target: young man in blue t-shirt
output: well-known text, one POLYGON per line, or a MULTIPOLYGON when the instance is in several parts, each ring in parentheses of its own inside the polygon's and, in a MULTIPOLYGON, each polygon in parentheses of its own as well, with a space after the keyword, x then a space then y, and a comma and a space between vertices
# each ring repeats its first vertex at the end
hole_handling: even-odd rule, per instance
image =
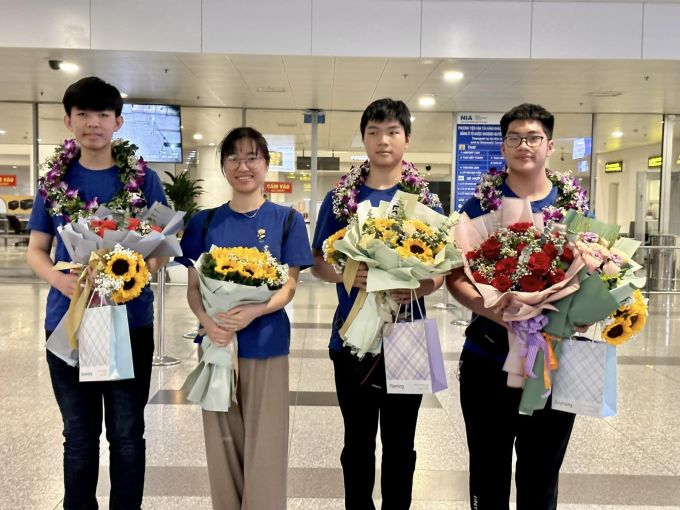
MULTIPOLYGON (((508 510, 511 489, 513 445, 517 456, 516 470, 517 510, 555 510, 557 503, 559 470, 565 455, 574 421, 575 415, 551 409, 549 400, 544 410, 535 411, 532 416, 519 415, 519 406, 522 389, 507 387, 507 373, 502 370, 508 351, 507 324, 503 319, 503 310, 485 308, 482 297, 460 268, 446 278, 447 287, 454 297, 473 312, 472 322, 465 332, 466 338, 459 365, 460 398, 465 424, 469 452, 470 492, 470 507, 475 510, 508 510)), ((546 172, 546 162, 554 148, 553 136, 554 116, 538 105, 522 104, 510 110, 500 119, 503 138, 502 152, 507 164, 507 171, 502 173, 494 192, 496 199, 503 196, 525 198, 531 201, 532 211, 548 213, 566 203, 560 189, 551 180, 546 172)), ((461 210, 473 218, 489 212, 494 208, 483 198, 473 197, 464 204, 461 210)), ((566 208, 579 208, 570 203, 566 208)))
MULTIPOLYGON (((409 142, 411 125, 410 113, 404 102, 381 98, 368 106, 361 118, 360 129, 368 158, 361 166, 353 168, 325 198, 321 206, 312 245, 315 258, 313 273, 316 277, 336 284, 338 304, 334 317, 329 348, 334 367, 336 390, 344 424, 344 445, 341 456, 345 490, 345 505, 348 510, 375 508, 372 498, 375 476, 375 451, 378 422, 380 426, 383 453, 381 475, 382 509, 399 510, 410 508, 413 477, 416 461, 414 438, 422 395, 387 394, 385 386, 385 369, 382 355, 375 357, 368 355, 360 360, 344 347, 338 331, 346 319, 360 289, 366 289, 367 267, 362 263, 349 295, 342 283, 342 276, 323 260, 323 241, 349 223, 359 202, 369 200, 374 207, 381 201, 390 201, 399 188, 407 187, 417 172, 413 166, 402 159, 409 142)), ((420 303, 420 309, 424 310, 423 297, 441 287, 442 277, 422 281, 416 293, 420 303)), ((437 197, 430 193, 424 180, 418 179, 419 200, 443 213, 437 197)), ((411 290, 392 290, 391 297, 401 305, 411 305, 411 290)), ((414 316, 418 318, 418 307, 413 307, 414 316)))
MULTIPOLYGON (((82 79, 68 87, 63 98, 65 126, 74 134, 78 147, 66 143, 61 152, 62 160, 71 160, 65 171, 54 167, 52 179, 58 178, 68 190, 65 194, 55 195, 43 185, 36 196, 28 226, 30 235, 27 257, 28 264, 39 278, 51 285, 47 300, 45 328, 48 338, 67 311, 71 297, 79 283, 77 274, 53 270, 55 262, 71 260, 57 229, 82 212, 82 203, 92 208, 116 200, 118 208, 135 208, 158 201, 167 205, 159 177, 150 169, 142 170, 128 161, 128 173, 134 176, 135 183, 123 182, 123 170, 116 166, 112 146, 112 136, 124 124, 121 115, 123 100, 115 87, 94 76, 82 79), (56 237, 54 261, 51 257, 51 246, 56 237)), ((99 439, 104 418, 110 455, 110 508, 136 510, 141 509, 145 466, 144 408, 148 399, 154 343, 153 324, 153 294, 148 285, 139 297, 127 303, 134 371, 134 379, 111 382, 79 382, 79 369, 70 366, 50 352, 46 353, 54 393, 63 418, 65 509, 94 509, 98 507, 95 495, 99 468, 99 439)), ((149 271, 155 272, 165 263, 165 259, 147 259, 149 271)))

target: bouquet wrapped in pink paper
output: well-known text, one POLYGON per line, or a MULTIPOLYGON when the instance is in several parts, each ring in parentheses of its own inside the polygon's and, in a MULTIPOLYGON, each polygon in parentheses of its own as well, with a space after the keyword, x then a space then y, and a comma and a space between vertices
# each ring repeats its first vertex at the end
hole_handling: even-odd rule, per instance
POLYGON ((481 295, 486 308, 502 307, 504 320, 510 323, 512 330, 508 332, 509 352, 504 367, 508 375, 508 386, 522 388, 526 378, 538 379, 536 358, 540 353, 546 362, 541 365, 548 395, 550 390, 550 369, 555 367, 556 357, 550 340, 544 337, 542 330, 548 322, 543 312, 556 309, 553 303, 576 291, 579 287, 579 271, 585 266, 582 258, 567 237, 562 225, 550 221, 546 224, 542 213, 532 213, 529 200, 504 197, 501 205, 496 211, 471 219, 463 214, 454 229, 454 235, 460 248, 466 253, 464 270, 481 295))

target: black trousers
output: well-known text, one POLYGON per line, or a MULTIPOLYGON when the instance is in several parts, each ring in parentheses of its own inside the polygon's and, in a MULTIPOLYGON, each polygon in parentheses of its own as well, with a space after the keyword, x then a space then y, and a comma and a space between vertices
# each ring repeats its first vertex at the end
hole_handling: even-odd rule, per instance
POLYGON ((574 414, 551 410, 549 400, 544 410, 534 412, 533 416, 519 415, 518 408, 522 390, 506 386, 507 375, 497 361, 486 358, 464 349, 461 356, 460 369, 460 398, 466 429, 470 463, 470 507, 474 510, 508 510, 511 489, 513 444, 517 455, 515 474, 517 498, 517 510, 553 510, 557 508, 558 485, 559 471, 564 458, 575 418, 574 414))
POLYGON ((376 437, 379 422, 383 454, 381 465, 381 488, 384 510, 406 510, 410 508, 413 478, 416 461, 414 442, 416 426, 422 395, 409 395, 387 394, 385 390, 385 370, 382 356, 376 359, 368 355, 361 362, 346 349, 342 351, 331 351, 331 358, 334 364, 336 391, 344 423, 344 445, 341 456, 345 491, 345 509, 350 510, 375 510, 372 496, 375 480, 375 459, 376 437))

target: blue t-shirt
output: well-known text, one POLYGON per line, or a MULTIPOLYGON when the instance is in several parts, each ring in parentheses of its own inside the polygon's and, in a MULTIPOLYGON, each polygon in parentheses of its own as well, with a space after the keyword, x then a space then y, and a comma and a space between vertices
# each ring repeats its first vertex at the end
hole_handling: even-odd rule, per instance
MULTIPOLYGON (((312 245, 315 250, 321 251, 325 239, 339 230, 347 226, 346 222, 338 220, 333 213, 332 207, 333 189, 326 195, 320 208, 312 245)), ((338 331, 348 315, 358 294, 359 288, 353 287, 348 295, 343 283, 337 283, 336 288, 338 302, 333 321, 329 348, 336 351, 343 350, 343 341, 338 331)), ((399 188, 398 184, 388 189, 380 190, 372 189, 364 184, 359 187, 358 194, 358 202, 369 200, 372 206, 378 206, 381 201, 389 202, 399 188)), ((418 307, 413 307, 413 317, 417 319, 421 318, 418 307)), ((425 312, 424 299, 420 297, 419 304, 424 316, 425 312)), ((443 209, 439 206, 436 211, 443 213, 443 209)))
MULTIPOLYGON (((491 358, 502 364, 507 356, 508 351, 507 330, 499 324, 484 317, 472 313, 472 320, 465 333, 466 337, 464 349, 472 351, 487 358, 491 358)), ((480 199, 473 197, 464 203, 460 210, 461 213, 465 212, 471 219, 480 216, 489 212, 482 209, 480 199)), ((532 212, 536 213, 551 205, 555 204, 558 198, 558 188, 554 185, 545 198, 531 202, 532 212)), ((499 188, 503 196, 516 198, 517 196, 504 181, 499 188)))
MULTIPOLYGON (((88 201, 98 197, 99 203, 104 205, 112 199, 122 186, 119 176, 119 169, 115 166, 105 170, 91 170, 82 166, 79 161, 74 161, 67 172, 66 179, 70 187, 78 189, 81 199, 88 201)), ((43 197, 37 193, 27 228, 48 234, 56 238, 55 263, 61 261, 71 262, 70 257, 58 232, 57 227, 66 224, 62 216, 49 216, 43 197)), ((143 290, 140 296, 126 304, 130 329, 147 326, 153 323, 153 293, 148 285, 143 290)), ((70 299, 51 286, 47 299, 45 330, 53 331, 68 309, 70 299)), ((167 205, 160 178, 152 169, 147 170, 141 190, 149 207, 156 201, 167 205)))
MULTIPOLYGON (((203 210, 193 215, 188 224, 181 241, 183 256, 174 259, 187 267, 193 267, 192 261, 197 260, 203 252, 209 251, 212 245, 223 247, 251 247, 261 249, 267 246, 271 254, 279 261, 291 267, 298 267, 302 270, 314 265, 303 215, 295 211, 286 239, 282 238, 291 208, 266 201, 252 218, 231 209, 227 203, 215 209, 209 224, 205 229, 210 210, 203 210), (258 230, 264 230, 264 236, 258 236, 258 230)), ((258 359, 289 354, 290 324, 285 309, 281 310, 256 318, 245 328, 238 332, 238 356, 243 358, 258 359)))

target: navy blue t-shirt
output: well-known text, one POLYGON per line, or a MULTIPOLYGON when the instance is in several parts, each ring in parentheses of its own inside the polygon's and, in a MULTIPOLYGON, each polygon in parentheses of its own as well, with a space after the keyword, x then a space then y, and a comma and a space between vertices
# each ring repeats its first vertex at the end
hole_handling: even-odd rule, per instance
MULTIPOLYGON (((193 215, 188 224, 181 241, 183 256, 174 259, 187 267, 193 267, 193 261, 197 260, 203 252, 209 251, 212 245, 220 247, 248 247, 262 249, 267 246, 270 252, 278 261, 303 270, 313 265, 313 259, 309 245, 309 241, 303 217, 299 212, 295 212, 286 239, 283 238, 284 229, 291 209, 266 200, 253 218, 234 211, 226 203, 215 209, 206 230, 205 225, 211 210, 203 210, 193 215), (263 231, 264 235, 258 235, 258 231, 263 231)), ((288 354, 290 341, 290 325, 285 309, 256 318, 245 328, 238 332, 238 356, 244 358, 259 359, 288 354)))
MULTIPOLYGON (((338 220, 333 213, 332 207, 333 189, 326 194, 319 211, 317 223, 312 244, 313 248, 321 253, 324 240, 339 230, 347 226, 346 222, 338 220)), ((353 287, 348 295, 343 283, 336 283, 336 289, 338 304, 334 316, 329 346, 330 350, 339 351, 343 349, 343 341, 338 331, 344 322, 350 311, 358 294, 359 288, 353 287)), ((399 187, 398 185, 382 190, 376 190, 363 184, 358 189, 358 203, 369 200, 372 206, 377 207, 381 201, 390 202, 399 187)), ((418 307, 413 308, 413 317, 417 319, 421 318, 418 307)), ((424 299, 420 297, 419 304, 424 316, 425 312, 424 299)), ((433 209, 443 214, 443 209, 439 207, 433 209)))
MULTIPOLYGON (((67 172, 66 177, 69 187, 78 189, 81 199, 88 201, 98 197, 100 204, 105 204, 113 199, 122 186, 119 176, 119 169, 115 166, 105 170, 91 170, 82 166, 79 161, 74 161, 67 172)), ((49 216, 43 197, 37 193, 27 228, 48 234, 56 238, 55 263, 61 261, 71 262, 70 258, 56 227, 66 224, 62 216, 49 216)), ((126 304, 130 329, 147 326, 153 323, 153 293, 148 285, 143 290, 140 296, 126 304)), ((47 299, 45 330, 53 331, 68 309, 70 299, 51 286, 47 299)), ((167 204, 160 178, 153 170, 147 169, 141 190, 149 207, 155 202, 167 204)))
MULTIPOLYGON (((504 362, 508 352, 507 329, 496 322, 472 313, 472 320, 465 333, 466 337, 464 348, 488 358, 496 359, 500 364, 504 362)), ((537 213, 549 206, 554 205, 558 198, 558 188, 553 186, 547 196, 542 199, 531 202, 532 212, 537 213)), ((471 219, 489 212, 482 209, 479 198, 472 197, 464 203, 460 210, 461 213, 466 213, 471 219)), ((503 196, 516 198, 517 196, 504 181, 499 188, 503 196)))

